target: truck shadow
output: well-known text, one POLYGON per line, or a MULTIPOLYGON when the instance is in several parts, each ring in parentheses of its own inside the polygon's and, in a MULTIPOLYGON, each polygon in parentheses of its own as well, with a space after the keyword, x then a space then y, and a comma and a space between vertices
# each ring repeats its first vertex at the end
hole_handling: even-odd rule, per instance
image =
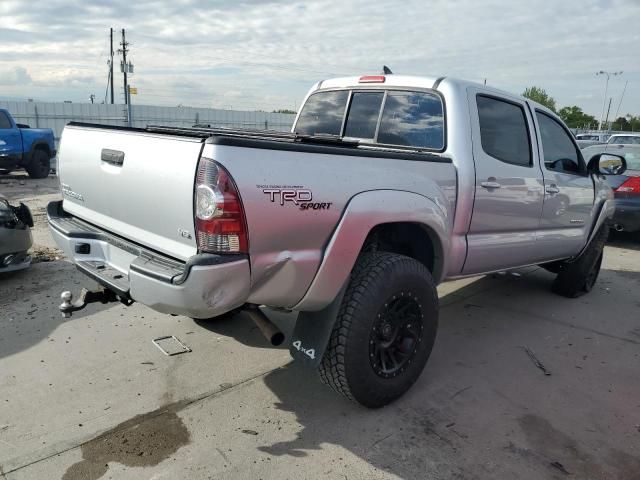
MULTIPOLYGON (((526 421, 535 412, 551 433, 556 431, 550 426, 562 422, 566 415, 576 415, 581 428, 601 428, 600 424, 615 423, 614 412, 597 421, 588 415, 589 408, 598 408, 576 394, 564 400, 575 406, 575 412, 555 407, 549 398, 550 386, 536 385, 547 378, 523 352, 522 345, 532 345, 548 363, 547 367, 567 383, 562 388, 580 390, 573 364, 566 366, 553 350, 542 348, 550 337, 556 340, 573 328, 578 335, 598 336, 602 328, 595 319, 607 312, 609 302, 615 302, 627 311, 637 310, 636 300, 631 292, 639 286, 640 272, 622 272, 603 270, 600 284, 588 295, 579 299, 567 299, 555 296, 549 291, 553 275, 539 269, 522 277, 488 276, 441 299, 440 329, 433 353, 421 378, 405 396, 387 407, 377 410, 367 410, 337 395, 321 383, 317 375, 294 362, 265 376, 264 382, 278 399, 273 407, 294 416, 301 429, 293 438, 259 446, 259 451, 276 456, 307 457, 321 450, 335 452, 335 462, 326 467, 349 477, 362 475, 362 469, 350 472, 350 456, 355 455, 375 468, 405 478, 555 478, 558 461, 580 477, 594 471, 618 479, 640 464, 640 460, 604 442, 602 458, 590 451, 581 438, 571 439, 571 450, 563 447, 568 437, 559 431, 557 442, 551 438, 532 445, 526 421), (624 458, 630 461, 617 467, 611 458, 624 458), (590 318, 579 318, 578 312, 594 311, 590 318), (617 288, 631 281, 630 290, 617 288), (539 309, 541 302, 546 302, 550 310, 539 309), (565 368, 568 372, 566 380, 558 370, 565 368)), ((620 339, 636 349, 640 343, 640 336, 601 331, 603 341, 620 339)), ((601 385, 589 386, 604 393, 619 380, 610 378, 601 385)), ((607 393, 597 400, 607 405, 607 393)), ((620 424, 611 429, 620 433, 620 424)))
POLYGON ((627 232, 619 232, 611 231, 608 240, 607 245, 615 247, 633 250, 640 251, 640 232, 635 232, 631 233, 627 232))
POLYGON ((66 319, 61 316, 59 309, 61 288, 70 288, 76 292, 88 284, 85 278, 72 264, 62 261, 37 263, 24 270, 0 274, 0 359, 30 348, 47 338, 61 325, 69 320, 74 321, 103 309, 109 308, 109 305, 94 304, 75 314, 71 319, 66 319))
POLYGON ((248 315, 242 312, 230 315, 209 319, 194 319, 194 322, 200 327, 216 334, 233 338, 244 345, 251 347, 268 348, 288 349, 288 339, 290 339, 295 325, 296 313, 284 313, 265 309, 266 314, 281 330, 285 336, 285 341, 279 347, 272 347, 267 340, 261 333, 259 329, 252 321, 248 315))

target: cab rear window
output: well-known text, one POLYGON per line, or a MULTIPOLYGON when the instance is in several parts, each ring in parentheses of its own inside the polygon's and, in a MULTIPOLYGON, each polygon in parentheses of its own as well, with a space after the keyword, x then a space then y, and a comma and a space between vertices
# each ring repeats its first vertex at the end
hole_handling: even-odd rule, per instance
POLYGON ((337 135, 341 135, 341 129, 349 91, 331 91, 315 94, 309 97, 304 106, 296 125, 296 132, 301 134, 308 135, 324 134, 337 135))
POLYGON ((296 133, 308 135, 327 134, 359 139, 366 142, 413 147, 436 150, 442 150, 445 144, 444 131, 444 110, 441 98, 434 93, 399 90, 379 90, 353 91, 341 90, 315 93, 309 97, 302 110, 295 129, 296 133))

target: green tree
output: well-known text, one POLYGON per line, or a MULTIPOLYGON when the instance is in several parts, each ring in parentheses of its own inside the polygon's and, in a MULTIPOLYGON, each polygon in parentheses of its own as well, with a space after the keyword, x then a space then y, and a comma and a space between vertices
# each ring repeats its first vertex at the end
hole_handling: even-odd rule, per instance
POLYGON ((630 131, 631 129, 631 124, 627 118, 625 117, 619 117, 611 123, 611 129, 614 130, 630 131))
POLYGON ((627 130, 632 130, 630 131, 636 132, 640 131, 640 116, 635 116, 627 114, 625 117, 629 124, 627 130))
POLYGON ((579 106, 567 106, 562 108, 558 112, 558 114, 569 128, 594 128, 597 124, 597 120, 591 115, 585 114, 579 106))
POLYGON ((556 102, 544 89, 540 87, 532 86, 533 87, 526 88, 522 95, 527 98, 539 103, 545 106, 554 112, 556 112, 556 102))

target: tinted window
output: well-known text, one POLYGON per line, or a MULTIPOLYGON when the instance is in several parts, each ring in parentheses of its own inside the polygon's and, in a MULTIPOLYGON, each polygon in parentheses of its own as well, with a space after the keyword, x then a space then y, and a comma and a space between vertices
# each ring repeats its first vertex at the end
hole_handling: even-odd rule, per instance
POLYGON ((531 151, 525 113, 522 107, 505 101, 483 96, 477 96, 477 104, 479 117, 482 149, 489 155, 504 162, 526 166, 531 165, 531 151))
POLYGON ((536 112, 538 122, 540 129, 544 158, 544 162, 547 169, 557 171, 571 173, 578 173, 581 171, 577 148, 575 146, 566 130, 556 121, 550 117, 540 112, 536 112))
POLYGON ((353 93, 345 130, 344 136, 368 139, 374 139, 381 105, 384 94, 383 92, 358 92, 353 93))
POLYGON ((308 98, 300 115, 295 129, 297 133, 309 135, 322 134, 340 135, 341 127, 348 96, 348 91, 333 91, 331 92, 323 92, 312 95, 308 98))
POLYGON ((613 136, 609 138, 608 143, 613 144, 640 144, 640 136, 613 136))
POLYGON ((8 129, 12 128, 11 123, 8 117, 5 112, 0 112, 0 129, 8 129))
POLYGON ((440 150, 444 147, 444 122, 442 102, 437 95, 418 92, 388 91, 377 139, 378 143, 401 145, 427 148, 440 150))

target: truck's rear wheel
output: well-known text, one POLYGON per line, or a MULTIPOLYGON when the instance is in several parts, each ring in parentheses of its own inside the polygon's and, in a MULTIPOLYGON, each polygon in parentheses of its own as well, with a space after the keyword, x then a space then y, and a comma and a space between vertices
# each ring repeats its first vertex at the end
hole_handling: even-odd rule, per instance
POLYGON ((359 260, 353 272, 332 332, 329 344, 319 368, 322 381, 339 393, 369 408, 381 407, 403 395, 418 379, 430 355, 436 335, 438 320, 438 299, 434 281, 426 267, 412 258, 385 252, 365 253, 359 260))
POLYGON ((41 149, 37 149, 34 153, 30 162, 25 168, 30 177, 36 179, 46 178, 50 172, 50 159, 48 154, 45 150, 41 149))
POLYGON ((558 274, 552 286, 554 293, 571 298, 575 298, 591 291, 598 277, 601 267, 603 255, 603 251, 609 232, 609 226, 603 225, 591 242, 587 249, 579 259, 573 262, 564 262, 560 263, 558 274))

